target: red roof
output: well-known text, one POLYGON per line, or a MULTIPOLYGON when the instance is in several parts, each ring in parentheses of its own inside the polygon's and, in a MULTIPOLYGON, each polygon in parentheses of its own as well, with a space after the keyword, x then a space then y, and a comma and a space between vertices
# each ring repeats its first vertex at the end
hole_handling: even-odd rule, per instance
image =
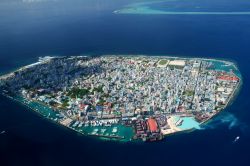
POLYGON ((220 76, 218 77, 217 78, 217 79, 229 81, 239 81, 239 78, 235 76, 220 76))
POLYGON ((84 104, 80 104, 79 106, 81 110, 85 108, 85 105, 84 104))
POLYGON ((152 132, 156 132, 158 130, 158 126, 156 120, 151 118, 147 120, 148 126, 150 131, 152 132))

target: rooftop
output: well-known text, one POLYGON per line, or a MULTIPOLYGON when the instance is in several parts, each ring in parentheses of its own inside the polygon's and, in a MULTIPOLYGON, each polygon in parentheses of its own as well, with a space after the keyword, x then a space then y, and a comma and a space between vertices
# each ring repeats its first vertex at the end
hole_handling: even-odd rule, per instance
POLYGON ((147 121, 149 129, 151 132, 156 132, 158 130, 158 126, 156 120, 152 118, 149 118, 147 121))
POLYGON ((170 61, 169 64, 171 66, 185 66, 186 62, 183 60, 172 60, 174 61, 170 61))

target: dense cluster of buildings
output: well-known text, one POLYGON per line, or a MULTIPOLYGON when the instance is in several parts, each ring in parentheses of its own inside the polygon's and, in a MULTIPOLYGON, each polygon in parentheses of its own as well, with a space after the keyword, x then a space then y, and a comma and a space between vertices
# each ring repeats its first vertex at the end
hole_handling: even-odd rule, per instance
POLYGON ((3 89, 13 93, 21 95, 27 99, 40 102, 60 112, 62 116, 61 123, 68 126, 72 121, 78 121, 85 126, 106 125, 110 125, 113 123, 126 123, 134 126, 137 138, 153 140, 161 139, 161 129, 168 129, 172 127, 167 121, 168 117, 173 115, 190 116, 195 117, 197 121, 203 122, 210 118, 227 105, 239 83, 239 78, 232 72, 219 71, 214 69, 211 61, 199 59, 182 59, 158 57, 132 57, 105 56, 101 57, 46 57, 41 59, 38 63, 24 67, 10 74, 0 78, 0 85, 3 89))

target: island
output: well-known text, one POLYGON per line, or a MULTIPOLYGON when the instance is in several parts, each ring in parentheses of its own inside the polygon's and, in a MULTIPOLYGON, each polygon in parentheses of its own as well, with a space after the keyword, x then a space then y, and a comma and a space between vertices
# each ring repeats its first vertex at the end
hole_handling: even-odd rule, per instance
MULTIPOLYGON (((236 10, 230 11, 226 11, 222 8, 217 8, 217 12, 213 10, 215 6, 212 5, 208 7, 204 2, 200 1, 195 1, 197 2, 191 1, 183 1, 177 0, 173 1, 165 0, 157 1, 153 1, 141 2, 131 3, 125 6, 120 9, 113 11, 114 14, 127 14, 148 15, 250 15, 250 11, 240 11, 236 10), (159 6, 161 7, 156 7, 159 6)), ((218 1, 217 7, 218 7, 219 2, 218 1)))
POLYGON ((29 109, 34 111, 58 124, 62 125, 84 135, 108 140, 131 141, 156 141, 161 140, 170 134, 197 129, 201 128, 203 124, 207 122, 228 106, 233 100, 239 90, 242 81, 240 73, 235 63, 231 61, 215 59, 174 57, 168 56, 138 56, 107 55, 105 56, 78 56, 40 57, 38 62, 27 66, 22 67, 8 74, 0 76, 0 89, 1 95, 5 96, 28 107, 29 109))

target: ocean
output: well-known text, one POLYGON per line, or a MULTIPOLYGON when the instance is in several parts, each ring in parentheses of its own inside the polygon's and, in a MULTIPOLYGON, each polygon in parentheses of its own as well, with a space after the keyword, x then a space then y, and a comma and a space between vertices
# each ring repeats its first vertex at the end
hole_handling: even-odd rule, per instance
MULTIPOLYGON (((70 130, 55 124, 33 112, 27 108, 0 95, 0 132, 5 129, 6 133, 0 135, 0 166, 48 166, 81 165, 85 166, 92 165, 111 165, 130 166, 134 165, 201 166, 222 165, 231 166, 235 165, 244 166, 249 164, 250 134, 250 71, 249 67, 250 61, 250 15, 190 15, 142 14, 114 14, 113 11, 120 9, 133 2, 145 2, 141 0, 60 0, 1 0, 0 5, 0 73, 4 74, 24 65, 37 61, 39 56, 54 55, 100 55, 104 54, 149 55, 166 55, 192 57, 204 57, 228 59, 236 62, 243 78, 243 84, 237 97, 232 104, 215 118, 199 130, 187 133, 182 133, 170 136, 160 142, 148 143, 124 143, 99 140, 80 135, 70 130), (234 143, 234 139, 240 135, 240 140, 234 143)), ((249 3, 244 0, 214 0, 208 1, 190 0, 188 4, 184 1, 171 1, 172 11, 194 11, 201 10, 208 11, 223 9, 223 11, 250 11, 249 3)), ((152 8, 159 10, 169 10, 169 1, 162 4, 152 4, 152 8)))

